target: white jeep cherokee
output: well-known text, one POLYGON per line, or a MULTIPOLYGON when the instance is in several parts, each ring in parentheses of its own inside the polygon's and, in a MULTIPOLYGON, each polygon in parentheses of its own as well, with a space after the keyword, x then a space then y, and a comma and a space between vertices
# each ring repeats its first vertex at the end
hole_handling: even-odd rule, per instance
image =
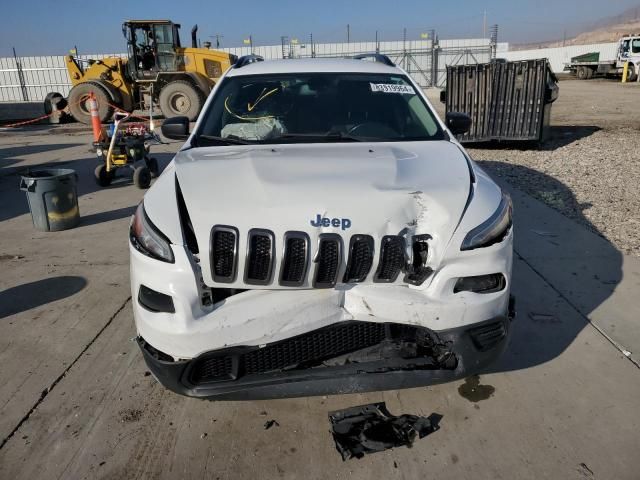
POLYGON ((163 136, 187 141, 150 190, 134 216, 130 231, 131 286, 138 341, 150 371, 170 390, 191 396, 215 398, 263 398, 403 388, 449 381, 472 374, 495 360, 506 347, 511 317, 512 224, 510 199, 469 157, 452 135, 468 130, 471 119, 463 114, 450 114, 442 124, 419 86, 382 54, 356 59, 315 59, 264 61, 257 56, 242 57, 221 79, 209 97, 192 134, 184 116, 164 121, 163 136))

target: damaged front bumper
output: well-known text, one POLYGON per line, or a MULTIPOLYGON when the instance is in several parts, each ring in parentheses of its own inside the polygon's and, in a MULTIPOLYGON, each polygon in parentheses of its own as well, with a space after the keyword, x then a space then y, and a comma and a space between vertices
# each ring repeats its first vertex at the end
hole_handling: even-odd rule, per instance
POLYGON ((472 325, 435 332, 425 328, 403 324, 347 321, 284 340, 254 347, 234 347, 205 353, 189 360, 178 361, 156 349, 141 337, 136 338, 148 367, 156 378, 167 388, 182 395, 215 399, 259 399, 347 393, 407 388, 437 384, 463 378, 482 370, 496 360, 507 347, 514 302, 509 302, 509 311, 503 315, 472 325))

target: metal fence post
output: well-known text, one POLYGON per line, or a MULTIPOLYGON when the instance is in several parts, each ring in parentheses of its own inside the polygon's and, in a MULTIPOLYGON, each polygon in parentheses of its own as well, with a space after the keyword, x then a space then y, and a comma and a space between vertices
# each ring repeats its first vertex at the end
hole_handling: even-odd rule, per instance
POLYGON ((14 47, 12 47, 13 51, 14 58, 16 65, 17 72, 21 90, 23 99, 24 102, 28 101, 28 94, 21 63, 18 58, 14 47))

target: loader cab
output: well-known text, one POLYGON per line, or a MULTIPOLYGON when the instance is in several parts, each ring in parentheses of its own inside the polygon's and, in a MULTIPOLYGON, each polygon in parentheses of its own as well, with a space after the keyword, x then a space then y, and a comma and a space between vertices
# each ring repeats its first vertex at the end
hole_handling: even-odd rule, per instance
POLYGON ((165 20, 143 21, 134 20, 123 23, 123 33, 127 41, 129 60, 129 70, 133 78, 141 80, 148 79, 155 79, 159 73, 177 71, 181 69, 178 63, 183 58, 176 52, 181 48, 179 34, 180 25, 165 20))

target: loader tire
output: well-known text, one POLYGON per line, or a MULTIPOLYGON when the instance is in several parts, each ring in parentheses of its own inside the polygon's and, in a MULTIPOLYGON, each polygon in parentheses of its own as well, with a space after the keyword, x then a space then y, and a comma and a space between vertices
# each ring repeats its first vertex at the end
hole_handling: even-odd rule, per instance
POLYGON ((91 118, 89 102, 89 95, 92 91, 96 98, 98 106, 98 113, 101 124, 110 120, 114 111, 111 105, 111 99, 106 89, 95 83, 84 82, 77 85, 72 88, 68 97, 68 102, 69 110, 74 118, 79 122, 87 125, 91 124, 91 118))
POLYGON ((176 80, 166 85, 161 91, 159 95, 159 102, 160 108, 165 118, 169 118, 177 116, 187 116, 191 122, 196 120, 204 103, 204 97, 201 91, 188 81, 180 80, 176 80))
POLYGON ((50 115, 53 111, 53 105, 55 104, 57 109, 61 110, 65 108, 67 104, 65 99, 60 93, 56 92, 51 92, 46 95, 44 102, 44 108, 45 114, 50 115))

